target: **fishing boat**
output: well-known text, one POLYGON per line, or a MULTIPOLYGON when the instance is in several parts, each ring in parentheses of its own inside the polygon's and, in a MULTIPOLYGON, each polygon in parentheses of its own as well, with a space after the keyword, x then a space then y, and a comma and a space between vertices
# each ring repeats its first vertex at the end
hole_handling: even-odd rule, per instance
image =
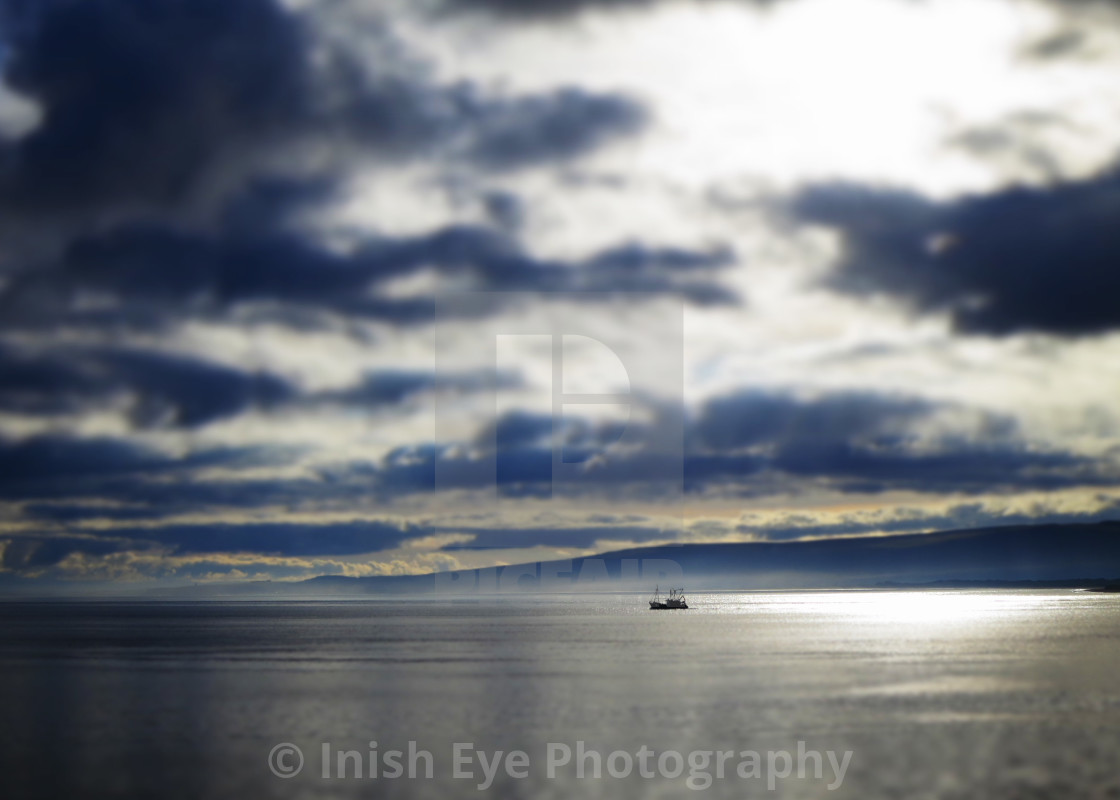
POLYGON ((668 597, 664 599, 661 598, 658 585, 655 591, 655 595, 649 602, 649 606, 651 610, 664 610, 685 609, 689 608, 686 601, 683 588, 675 589, 670 588, 668 597))

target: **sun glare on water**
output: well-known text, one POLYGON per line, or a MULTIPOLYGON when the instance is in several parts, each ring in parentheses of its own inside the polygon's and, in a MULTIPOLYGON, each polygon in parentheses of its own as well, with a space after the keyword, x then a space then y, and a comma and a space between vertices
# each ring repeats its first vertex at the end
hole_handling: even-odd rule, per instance
POLYGON ((705 604, 725 613, 758 613, 790 618, 823 616, 845 624, 857 625, 908 624, 945 627, 983 625, 1025 614, 1062 600, 1061 595, 1010 593, 991 591, 946 590, 926 591, 854 591, 756 594, 734 599, 726 598, 705 604))
POLYGON ((904 622, 945 625, 957 624, 964 625, 993 621, 1046 603, 1050 599, 1045 596, 1010 595, 991 592, 916 591, 872 592, 846 596, 841 594, 836 601, 841 614, 858 621, 877 622, 904 622))

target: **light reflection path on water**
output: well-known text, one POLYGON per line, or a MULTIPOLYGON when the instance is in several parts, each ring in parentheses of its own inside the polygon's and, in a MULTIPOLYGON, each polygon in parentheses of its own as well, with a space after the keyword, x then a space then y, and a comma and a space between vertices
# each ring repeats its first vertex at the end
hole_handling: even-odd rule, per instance
MULTIPOLYGON (((525 750, 539 760, 548 742, 585 743, 606 752, 616 749, 795 749, 798 745, 856 753, 842 787, 833 792, 811 779, 783 783, 774 791, 733 781, 713 784, 704 797, 1095 797, 1120 789, 1115 764, 1120 738, 1120 596, 1054 591, 895 591, 799 593, 689 593, 689 611, 650 612, 643 597, 632 595, 480 598, 414 601, 0 604, 0 768, 6 797, 286 797, 480 797, 473 783, 446 780, 452 743, 470 740, 479 748, 525 750), (311 764, 322 742, 362 750, 374 739, 385 749, 415 740, 442 760, 435 781, 414 783, 322 782, 311 764), (286 782, 270 775, 263 759, 278 742, 294 742, 308 752, 308 773, 286 782)), ((494 797, 691 797, 682 781, 549 781, 535 771, 528 779, 495 782, 494 797)))

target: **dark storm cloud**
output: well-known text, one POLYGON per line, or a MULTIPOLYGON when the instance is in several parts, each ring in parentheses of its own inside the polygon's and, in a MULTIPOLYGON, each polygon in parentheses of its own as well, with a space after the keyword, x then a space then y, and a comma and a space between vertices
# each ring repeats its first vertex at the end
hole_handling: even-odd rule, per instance
POLYGON ((278 523, 169 525, 162 527, 129 529, 120 527, 112 532, 113 536, 168 547, 175 554, 250 553, 288 557, 346 555, 377 552, 396 547, 407 538, 424 534, 425 530, 392 524, 368 521, 318 524, 278 523))
MULTIPOLYGON (((809 482, 850 493, 879 493, 895 489, 938 493, 1000 491, 1115 485, 1120 477, 1109 463, 1061 451, 1038 451, 1023 440, 1014 420, 990 413, 972 412, 966 430, 922 436, 919 430, 942 414, 963 411, 914 398, 883 396, 867 393, 836 393, 808 399, 780 393, 742 392, 716 398, 702 407, 687 428, 683 472, 686 492, 724 491, 753 496, 786 492, 809 482)), ((623 426, 567 419, 557 434, 567 463, 587 464, 586 480, 554 481, 550 437, 554 433, 549 416, 511 411, 479 433, 474 446, 496 451, 496 461, 484 464, 449 445, 399 448, 382 462, 368 467, 370 478, 395 493, 431 490, 438 468, 441 488, 478 489, 496 485, 498 492, 516 497, 622 489, 665 480, 677 455, 647 451, 610 451, 623 426)))
POLYGON ((840 291, 860 295, 884 293, 901 298, 921 312, 949 311, 959 331, 1000 335, 1024 331, 1040 331, 1066 335, 1092 334, 1114 329, 1120 322, 1120 305, 1114 301, 1120 291, 1120 226, 1114 224, 1120 211, 1120 175, 1111 172, 1092 179, 1037 188, 1021 187, 940 203, 907 193, 845 185, 816 187, 803 192, 793 203, 794 214, 801 220, 834 228, 842 234, 844 250, 829 284, 840 291))
POLYGON ((101 358, 112 378, 128 384, 138 393, 141 402, 132 415, 142 424, 169 420, 171 424, 186 427, 193 427, 241 413, 252 407, 267 408, 289 401, 295 393, 291 385, 278 377, 261 372, 255 373, 185 358, 177 358, 158 353, 120 352, 106 354, 101 358))
POLYGON ((24 505, 21 510, 25 516, 33 519, 64 523, 82 521, 106 519, 120 521, 150 520, 172 515, 175 510, 168 508, 161 509, 137 506, 114 506, 66 503, 35 502, 24 505))
POLYGON ((191 318, 209 319, 255 302, 253 313, 300 327, 322 324, 326 313, 407 326, 432 320, 431 297, 385 297, 381 283, 431 267, 443 275, 467 276, 479 290, 646 292, 677 295, 699 304, 734 303, 736 297, 713 280, 711 272, 734 260, 726 249, 694 251, 629 242, 571 263, 537 258, 514 237, 522 210, 507 197, 490 203, 496 227, 454 225, 404 238, 355 230, 349 251, 330 247, 299 224, 306 215, 332 201, 360 157, 380 165, 415 158, 469 165, 483 173, 559 164, 641 130, 649 115, 631 98, 567 87, 526 95, 495 94, 468 82, 438 84, 382 26, 366 32, 361 53, 274 0, 52 0, 36 3, 0 2, 5 16, 6 80, 40 107, 41 121, 28 135, 0 143, 0 203, 7 247, 0 259, 10 276, 0 292, 0 326, 50 331, 61 325, 115 330, 158 329, 191 318))
POLYGON ((156 519, 208 510, 247 510, 277 507, 295 510, 351 509, 372 503, 390 503, 397 494, 432 490, 435 445, 399 448, 378 462, 354 461, 319 467, 304 477, 264 477, 239 474, 248 469, 294 467, 305 451, 288 447, 223 447, 204 449, 183 455, 162 453, 124 438, 79 439, 58 435, 36 437, 22 441, 0 442, 0 499, 25 503, 26 512, 35 518, 74 521, 85 519, 156 519), (222 475, 206 474, 210 468, 221 468, 222 475))
MULTIPOLYGON (((485 426, 475 438, 475 444, 484 450, 512 451, 521 447, 547 444, 554 432, 554 423, 550 415, 514 410, 503 414, 492 424, 485 426)), ((559 441, 569 448, 597 449, 617 441, 627 427, 637 428, 642 426, 613 421, 592 422, 565 414, 555 427, 559 441)))
POLYGON ((429 372, 402 370, 381 370, 368 373, 355 385, 344 389, 326 391, 313 394, 307 398, 312 402, 326 402, 363 407, 369 407, 396 404, 419 394, 436 391, 452 391, 460 393, 513 389, 522 385, 519 376, 507 373, 495 375, 483 372, 452 375, 429 372))
POLYGON ((106 531, 85 531, 79 535, 65 534, 14 535, 5 537, 3 566, 10 569, 23 569, 56 565, 73 552, 95 555, 125 552, 154 552, 166 555, 256 554, 263 556, 296 557, 344 556, 379 552, 394 548, 407 539, 425 533, 421 529, 373 521, 317 524, 275 523, 169 525, 158 527, 136 528, 119 527, 106 531))
MULTIPOLYGON (((856 494, 906 489, 934 493, 1001 491, 1115 485, 1119 479, 1111 463, 1058 450, 1041 451, 1024 441, 1012 420, 982 413, 963 429, 921 437, 917 431, 947 409, 915 399, 843 393, 807 399, 748 391, 715 399, 700 409, 687 428, 685 457, 648 448, 612 450, 622 434, 622 425, 567 418, 559 434, 565 462, 581 467, 579 472, 554 482, 550 419, 517 411, 501 417, 495 427, 481 432, 470 448, 494 455, 494 461, 483 462, 454 443, 403 445, 377 460, 340 462, 303 477, 240 477, 236 472, 245 467, 292 464, 298 453, 276 449, 215 449, 176 459, 116 439, 83 441, 46 436, 0 448, 0 497, 34 503, 24 514, 34 518, 74 522, 84 519, 154 519, 200 510, 236 510, 273 507, 317 509, 365 507, 420 493, 441 489, 487 490, 492 487, 505 496, 541 496, 602 491, 646 491, 655 496, 669 476, 682 474, 687 493, 721 492, 747 496, 767 496, 814 484, 856 494), (219 465, 231 474, 221 478, 206 477, 198 471, 219 465)), ((375 391, 373 398, 349 397, 347 401, 377 403, 382 395, 375 391)))
POLYGON ((291 382, 265 371, 243 369, 196 358, 125 348, 61 348, 43 353, 0 347, 0 409, 32 416, 86 413, 126 401, 129 419, 136 428, 159 427, 193 428, 250 411, 274 411, 322 406, 337 406, 367 409, 394 405, 410 398, 433 392, 466 393, 516 388, 522 384, 516 373, 439 373, 410 370, 377 370, 365 373, 354 385, 334 390, 302 391, 291 382))
POLYGON ((372 237, 351 253, 340 254, 288 231, 232 231, 221 235, 190 232, 164 225, 146 224, 119 228, 110 233, 80 239, 71 244, 55 263, 14 277, 0 298, 6 327, 40 327, 65 321, 77 325, 158 326, 183 318, 222 314, 239 305, 252 302, 280 304, 278 314, 319 311, 380 320, 400 325, 429 323, 435 309, 431 297, 383 297, 377 290, 385 281, 432 268, 442 274, 468 276, 480 290, 559 292, 648 292, 682 296, 698 304, 732 304, 736 296, 711 281, 711 273, 732 264, 735 256, 727 249, 696 251, 631 244, 608 249, 577 263, 535 258, 512 238, 487 227, 453 226, 414 237, 372 237), (104 307, 89 307, 75 300, 91 293, 105 298, 104 307))
POLYGON ((238 449, 217 449, 177 458, 170 458, 130 442, 111 438, 78 439, 62 436, 37 436, 23 441, 0 444, 0 480, 7 488, 44 479, 175 470, 180 471, 252 459, 252 452, 238 449))
POLYGON ((61 435, 41 435, 18 441, 0 441, 0 497, 11 499, 78 497, 101 497, 109 487, 116 487, 111 499, 129 500, 126 489, 139 489, 152 478, 166 479, 162 485, 170 497, 182 488, 166 480, 188 480, 193 471, 210 467, 241 468, 257 466, 276 460, 276 454, 261 448, 217 447, 179 455, 164 454, 127 440, 108 437, 80 439, 61 435))
POLYGON ((762 444, 783 443, 830 443, 861 439, 871 441, 894 440, 912 423, 930 415, 935 409, 934 404, 920 399, 907 397, 885 397, 870 393, 839 393, 803 400, 785 394, 757 391, 744 391, 715 398, 704 404, 693 428, 704 449, 730 450, 762 444))
POLYGON ((972 425, 975 430, 927 437, 919 436, 919 427, 943 411, 961 411, 916 398, 857 393, 839 393, 804 399, 782 394, 741 392, 708 401, 692 427, 695 439, 684 466, 688 488, 697 492, 709 484, 744 482, 749 490, 751 478, 776 473, 790 479, 813 479, 844 492, 874 493, 898 489, 932 492, 974 492, 1087 485, 1112 485, 1119 477, 1106 465, 1066 452, 1037 452, 1021 440, 1014 420, 988 413, 978 414, 972 425))
POLYGON ((643 542, 672 539, 680 533, 680 529, 666 530, 650 526, 616 525, 581 527, 506 529, 478 531, 460 529, 448 530, 452 532, 473 534, 474 538, 468 542, 448 544, 440 549, 444 551, 452 551, 544 547, 589 548, 604 540, 643 542))
POLYGON ((499 450, 506 450, 540 443, 552 435, 553 427, 552 416, 516 410, 502 414, 492 425, 486 426, 476 438, 476 444, 486 448, 493 447, 499 450))
MULTIPOLYGON (((662 4, 702 4, 713 0, 440 0, 441 8, 448 12, 480 12, 495 17, 513 20, 551 20, 594 10, 606 11, 653 7, 662 4)), ((722 0, 727 3, 763 7, 775 4, 782 0, 722 0)))
MULTIPOLYGON (((34 516, 41 518, 75 519, 157 519, 204 510, 237 510, 279 506, 287 509, 316 508, 332 501, 351 503, 372 499, 381 499, 367 469, 356 467, 348 471, 348 480, 336 469, 332 478, 278 478, 208 477, 191 473, 189 461, 181 472, 176 472, 181 462, 175 459, 152 459, 156 471, 149 472, 141 468, 121 473, 97 474, 91 471, 75 478, 64 473, 0 486, 0 496, 12 500, 35 500, 34 516), (170 474, 171 479, 162 479, 165 472, 170 474)), ((220 453, 214 457, 214 464, 228 471, 250 466, 275 467, 290 464, 293 460, 290 453, 262 450, 248 455, 233 453, 224 459, 220 453)))
POLYGON ((443 86, 428 82, 423 69, 400 59, 400 47, 385 31, 367 41, 385 63, 369 67, 357 55, 321 38, 306 17, 293 13, 274 0, 50 0, 32 3, 8 0, 2 4, 8 54, 5 75, 10 86, 41 106, 42 123, 22 139, 0 145, 0 205, 25 215, 89 211, 102 216, 117 207, 175 207, 237 172, 264 167, 278 147, 300 142, 349 143, 399 155, 445 147, 486 168, 512 168, 576 157, 613 137, 637 132, 644 120, 643 109, 630 99, 567 88, 521 97, 491 96, 468 83, 443 86))
POLYGON ((308 113, 308 76, 303 61, 308 39, 300 22, 269 0, 162 0, 152 2, 109 0, 4 2, 9 57, 4 76, 15 90, 41 104, 43 123, 23 139, 5 146, 1 154, 7 167, 0 188, 0 204, 27 213, 58 213, 91 206, 100 208, 117 203, 167 204, 184 198, 218 158, 236 150, 263 147, 308 113))
POLYGON ((489 192, 483 196, 482 201, 487 215, 494 225, 505 230, 515 231, 523 225, 526 215, 525 204, 518 196, 507 192, 489 192))
POLYGON ((439 549, 446 551, 523 548, 547 546, 588 548, 603 540, 646 542, 673 537, 678 531, 667 531, 651 526, 594 526, 562 528, 531 528, 474 530, 434 528, 369 520, 319 524, 288 523, 206 524, 171 524, 154 527, 122 527, 61 533, 50 532, 10 534, 0 538, 4 545, 0 568, 19 572, 55 566, 73 554, 103 556, 122 553, 147 554, 163 558, 181 556, 255 555, 264 558, 316 558, 370 555, 407 545, 410 540, 441 533, 464 533, 474 537, 470 542, 447 545, 439 549))
MULTIPOLYGON (((552 546, 590 547, 604 539, 652 540, 673 537, 659 526, 628 522, 493 531, 372 523, 310 525, 173 522, 173 515, 272 508, 313 509, 368 508, 419 493, 440 489, 490 490, 509 497, 579 496, 587 492, 649 492, 677 466, 687 493, 763 497, 814 487, 861 494, 906 490, 932 494, 964 494, 1116 485, 1120 477, 1111 463, 1060 451, 1040 451, 1023 442, 1013 421, 980 413, 969 431, 920 436, 916 432, 947 408, 912 398, 845 393, 803 398, 777 393, 743 392, 716 398, 700 408, 688 427, 685 458, 648 451, 611 452, 618 426, 568 420, 558 435, 574 460, 588 465, 587 480, 553 481, 549 418, 522 412, 507 414, 474 445, 497 455, 492 468, 481 468, 478 459, 452 444, 401 446, 378 461, 341 463, 301 478, 238 477, 238 467, 285 464, 283 452, 223 450, 172 459, 114 439, 82 442, 54 437, 0 447, 0 496, 24 504, 18 516, 27 522, 66 526, 67 533, 11 534, 6 557, 24 570, 57 562, 71 553, 141 552, 189 554, 250 553, 291 556, 349 555, 389 549, 434 533, 468 533, 475 538, 452 549, 552 546), (212 466, 222 466, 230 475, 217 480, 199 473, 212 466)), ((876 529, 908 530, 906 521, 878 524, 859 520, 814 531, 822 536, 876 529)), ((786 527, 765 532, 779 538, 807 525, 791 519, 786 527)), ((954 511, 954 521, 965 520, 966 507, 954 511)))
POLYGON ((127 551, 132 549, 127 542, 76 535, 56 535, 50 536, 16 535, 2 539, 4 545, 0 559, 0 569, 14 571, 32 570, 55 565, 70 555, 80 554, 98 557, 127 551))
POLYGON ((909 533, 1015 525, 1050 524, 1083 524, 1114 519, 1120 503, 1113 501, 1097 511, 1087 512, 1066 512, 1042 505, 1035 505, 1029 513, 987 508, 980 503, 965 503, 954 505, 942 513, 932 513, 919 509, 898 508, 887 517, 876 519, 857 513, 843 516, 840 521, 823 522, 812 515, 792 513, 760 523, 746 523, 735 527, 736 532, 777 540, 827 536, 847 536, 868 533, 909 533))
POLYGON ((274 406, 290 400, 296 392, 286 381, 266 373, 252 373, 205 361, 161 353, 125 349, 75 348, 58 354, 20 353, 10 349, 0 349, 0 408, 34 415, 87 410, 126 391, 132 398, 131 419, 141 427, 157 424, 193 428, 256 407, 274 406))
POLYGON ((443 0, 443 7, 449 11, 482 11, 497 15, 515 18, 553 17, 573 14, 588 9, 602 8, 609 9, 647 6, 657 0, 443 0))
POLYGON ((1049 490, 1075 486, 1114 485, 1120 477, 1114 473, 1103 473, 1093 460, 1067 453, 1038 453, 1024 446, 989 446, 965 441, 941 444, 934 452, 884 452, 844 444, 827 447, 806 446, 785 448, 773 462, 775 468, 790 475, 827 479, 844 492, 873 493, 902 489, 938 493, 958 492, 973 493, 1027 489, 1049 490))
MULTIPOLYGON (((712 3, 764 8, 779 4, 785 0, 435 0, 442 11, 449 12, 474 12, 515 21, 552 20, 591 11, 607 11, 654 7, 658 5, 701 5, 712 3)), ((1072 15, 1080 15, 1100 11, 1109 12, 1120 8, 1120 3, 1115 0, 1037 0, 1037 2, 1055 7, 1072 15)))
POLYGON ((492 103, 481 107, 477 122, 478 136, 466 151, 467 156, 484 167, 499 170, 521 167, 529 164, 568 159, 593 149, 621 134, 635 133, 643 127, 647 117, 642 108, 626 98, 594 95, 575 89, 566 89, 549 96, 524 98, 504 103, 492 103))
MULTIPOLYGON (((69 522, 98 519, 159 519, 208 510, 247 510, 278 507, 294 510, 350 509, 373 502, 389 503, 405 483, 409 492, 431 490, 433 483, 430 463, 424 476, 405 481, 401 474, 388 475, 388 465, 358 461, 323 467, 305 477, 261 477, 238 474, 245 470, 296 466, 303 450, 281 447, 217 447, 182 455, 162 453, 127 439, 78 439, 58 435, 37 437, 17 442, 0 442, 0 499, 24 503, 24 513, 34 518, 69 522), (221 468, 223 475, 205 474, 209 468, 221 468)), ((406 457, 404 447, 386 462, 399 467, 406 457)))

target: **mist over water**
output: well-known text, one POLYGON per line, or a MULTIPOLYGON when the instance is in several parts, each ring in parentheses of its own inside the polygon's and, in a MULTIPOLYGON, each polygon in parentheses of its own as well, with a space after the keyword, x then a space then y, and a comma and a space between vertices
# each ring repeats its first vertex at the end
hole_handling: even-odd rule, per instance
POLYGON ((644 597, 627 595, 330 602, 56 602, 0 604, 0 773, 6 798, 59 797, 681 797, 1095 797, 1120 791, 1114 764, 1120 737, 1120 610, 1116 596, 1068 591, 956 591, 952 592, 855 592, 691 595, 689 612, 649 612, 644 597), (574 760, 547 777, 548 744, 578 745, 606 757, 613 751, 735 751, 724 775, 699 792, 690 788, 688 764, 678 778, 629 776, 579 779, 574 760), (334 762, 323 779, 322 748, 360 751, 365 762, 374 741, 377 760, 388 750, 408 751, 409 742, 433 755, 433 778, 338 777, 334 762), (476 758, 472 778, 453 778, 453 745, 470 742, 474 751, 524 751, 531 761, 523 779, 499 769, 487 790, 476 758), (735 771, 743 752, 780 751, 794 755, 791 773, 769 790, 766 777, 740 778, 735 771), (807 750, 853 754, 840 783, 826 757, 822 777, 797 777, 798 742, 807 750), (284 780, 269 770, 269 753, 279 743, 295 744, 306 758, 301 774, 284 780))

